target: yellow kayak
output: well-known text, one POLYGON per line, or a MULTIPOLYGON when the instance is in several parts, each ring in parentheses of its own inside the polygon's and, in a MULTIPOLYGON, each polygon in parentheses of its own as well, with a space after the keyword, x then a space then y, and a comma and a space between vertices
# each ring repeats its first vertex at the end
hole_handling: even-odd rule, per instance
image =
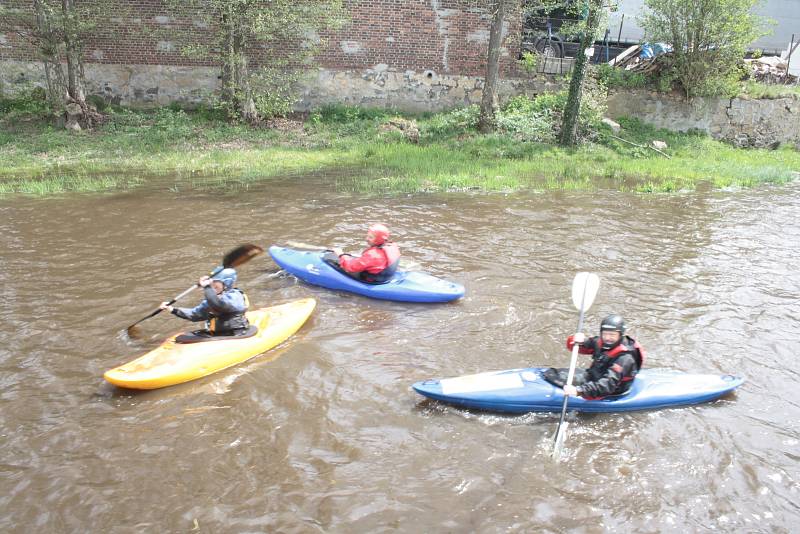
POLYGON ((155 389, 194 380, 243 362, 274 347, 289 338, 303 325, 315 308, 316 302, 312 297, 280 305, 256 310, 246 313, 250 324, 258 327, 258 333, 251 337, 222 339, 189 344, 175 343, 178 333, 164 342, 161 346, 130 362, 106 372, 103 377, 109 382, 120 387, 136 389, 155 389))

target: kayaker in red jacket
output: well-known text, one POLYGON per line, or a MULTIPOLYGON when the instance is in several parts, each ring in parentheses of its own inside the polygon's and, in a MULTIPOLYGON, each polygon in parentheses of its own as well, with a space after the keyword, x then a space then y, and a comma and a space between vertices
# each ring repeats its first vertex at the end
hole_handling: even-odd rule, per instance
POLYGON ((338 266, 346 273, 368 283, 383 283, 388 281, 395 273, 399 264, 400 254, 399 246, 389 240, 390 232, 384 224, 374 224, 369 227, 366 240, 369 247, 358 257, 343 253, 341 249, 333 249, 334 253, 338 259, 338 266))
POLYGON ((624 319, 617 314, 606 317, 601 323, 600 336, 587 339, 583 333, 577 333, 567 339, 567 348, 572 350, 574 344, 578 342, 580 354, 592 355, 592 364, 587 370, 577 369, 571 385, 565 385, 569 369, 550 368, 543 374, 546 380, 564 389, 564 394, 572 396, 580 396, 587 399, 598 399, 612 395, 619 395, 627 392, 644 361, 645 351, 635 340, 625 335, 626 328, 624 319))

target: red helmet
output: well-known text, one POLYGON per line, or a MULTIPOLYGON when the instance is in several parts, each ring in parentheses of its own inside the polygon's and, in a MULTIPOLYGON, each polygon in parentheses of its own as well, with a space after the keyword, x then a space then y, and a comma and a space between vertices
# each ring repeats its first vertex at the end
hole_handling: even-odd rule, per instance
POLYGON ((372 233, 374 237, 374 241, 375 245, 381 245, 385 243, 388 239, 390 235, 388 228, 385 225, 378 223, 370 225, 368 232, 372 233))

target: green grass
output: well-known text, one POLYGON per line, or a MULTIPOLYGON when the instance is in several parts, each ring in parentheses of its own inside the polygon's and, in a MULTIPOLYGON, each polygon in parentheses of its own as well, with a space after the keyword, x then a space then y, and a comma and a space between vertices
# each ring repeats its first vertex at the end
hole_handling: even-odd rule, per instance
POLYGON ((740 93, 741 96, 746 96, 755 99, 773 99, 787 97, 800 97, 800 85, 786 85, 766 84, 750 80, 745 83, 740 93))
POLYGON ((168 176, 208 185, 237 186, 280 176, 330 173, 339 189, 363 192, 481 191, 613 189, 646 192, 668 192, 693 189, 699 181, 721 188, 791 180, 793 171, 800 171, 800 153, 792 149, 768 150, 741 150, 698 134, 679 134, 651 128, 635 120, 623 120, 620 137, 645 146, 655 139, 667 141, 670 160, 649 149, 636 147, 614 140, 603 130, 595 141, 570 151, 546 143, 528 142, 509 134, 479 135, 467 122, 458 122, 469 114, 459 113, 454 121, 442 114, 407 117, 416 120, 420 130, 420 144, 408 143, 399 132, 386 131, 381 125, 398 114, 389 111, 339 107, 326 108, 310 116, 303 127, 282 131, 225 124, 203 115, 165 109, 152 113, 120 111, 111 114, 108 121, 94 132, 74 134, 31 120, 0 121, 0 195, 47 196, 64 192, 88 192, 133 188, 147 183, 149 177, 168 176))

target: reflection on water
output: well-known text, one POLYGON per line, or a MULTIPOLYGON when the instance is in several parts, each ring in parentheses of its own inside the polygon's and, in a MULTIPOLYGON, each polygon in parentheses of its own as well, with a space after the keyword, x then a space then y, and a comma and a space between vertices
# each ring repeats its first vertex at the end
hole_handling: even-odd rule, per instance
POLYGON ((265 184, 233 193, 172 191, 157 186, 129 193, 0 202, 0 291, 9 312, 0 333, 0 503, 2 531, 349 532, 372 531, 471 532, 587 531, 702 531, 792 532, 797 522, 800 401, 794 395, 800 374, 794 348, 800 335, 799 185, 668 196, 613 193, 467 194, 370 197, 341 194, 318 178, 265 184), (101 373, 152 348, 183 324, 173 317, 156 317, 141 324, 142 338, 128 339, 123 329, 217 264, 223 253, 239 243, 281 244, 291 240, 352 250, 362 246, 365 223, 379 219, 391 226, 407 258, 433 273, 467 285, 467 296, 457 303, 429 306, 382 302, 311 287, 278 272, 269 258, 257 258, 241 271, 241 283, 257 306, 309 296, 319 299, 311 321, 284 345, 247 363, 195 382, 149 392, 120 391, 103 382, 101 373), (551 462, 549 453, 558 415, 534 413, 516 417, 467 412, 420 399, 408 387, 414 380, 530 365, 567 365, 563 340, 577 325, 569 288, 577 270, 598 272, 602 287, 586 321, 590 331, 611 311, 625 315, 633 335, 649 349, 649 365, 690 371, 744 374, 749 382, 731 397, 699 407, 633 414, 572 416, 563 462, 551 462))

